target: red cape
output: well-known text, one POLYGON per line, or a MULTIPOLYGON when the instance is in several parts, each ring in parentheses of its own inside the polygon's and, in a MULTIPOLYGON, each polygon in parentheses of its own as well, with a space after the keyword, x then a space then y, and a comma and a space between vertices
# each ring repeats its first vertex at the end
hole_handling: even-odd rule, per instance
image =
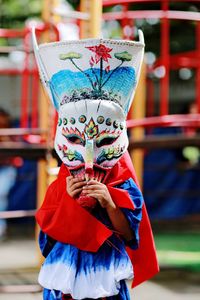
MULTIPOLYGON (((36 219, 42 231, 54 239, 61 242, 73 245, 82 250, 87 251, 96 252, 105 241, 112 235, 112 231, 99 221, 69 196, 66 191, 66 177, 70 175, 69 170, 63 165, 62 165, 59 172, 58 177, 48 188, 44 201, 41 207, 37 212, 36 219)), ((144 203, 142 212, 143 214, 139 231, 140 241, 138 250, 126 249, 130 257, 134 267, 134 276, 133 287, 154 276, 159 271, 152 231, 144 203)), ((114 202, 120 207, 134 209, 134 206, 127 191, 113 187, 132 177, 137 184, 135 173, 131 160, 127 152, 113 168, 107 179, 107 186, 114 202)))

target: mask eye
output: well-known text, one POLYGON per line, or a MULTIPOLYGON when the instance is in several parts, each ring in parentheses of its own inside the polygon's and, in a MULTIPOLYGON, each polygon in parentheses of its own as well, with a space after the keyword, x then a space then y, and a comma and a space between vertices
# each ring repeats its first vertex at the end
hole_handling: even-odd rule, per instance
POLYGON ((71 143, 79 145, 83 145, 83 146, 85 145, 85 141, 80 137, 78 135, 72 134, 67 135, 65 136, 67 140, 71 143))
POLYGON ((119 136, 106 136, 108 137, 98 138, 96 141, 96 145, 97 147, 101 147, 106 145, 110 145, 116 141, 118 137, 119 136))

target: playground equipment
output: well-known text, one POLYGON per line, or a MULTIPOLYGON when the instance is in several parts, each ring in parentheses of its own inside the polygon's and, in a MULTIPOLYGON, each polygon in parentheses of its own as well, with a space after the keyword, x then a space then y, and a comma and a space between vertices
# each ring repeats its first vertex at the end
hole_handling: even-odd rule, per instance
MULTIPOLYGON (((185 128, 199 128, 200 98, 200 66, 199 62, 200 54, 200 12, 170 10, 170 4, 176 2, 189 2, 193 3, 196 1, 185 1, 157 0, 149 1, 143 0, 127 1, 103 0, 103 7, 111 8, 117 5, 119 9, 103 13, 103 18, 105 22, 110 22, 116 19, 120 24, 122 29, 123 39, 134 39, 134 21, 148 18, 160 20, 160 57, 157 58, 152 66, 146 66, 147 80, 145 85, 147 93, 144 95, 144 91, 140 90, 140 85, 138 88, 138 97, 134 100, 133 109, 130 115, 127 126, 131 129, 130 145, 129 147, 140 182, 141 184, 143 171, 142 162, 143 152, 137 149, 155 149, 169 147, 173 148, 190 145, 196 146, 200 146, 200 140, 198 135, 187 137, 182 134, 177 136, 171 135, 164 136, 144 135, 144 129, 148 128, 165 127, 167 126, 185 128), (191 68, 195 70, 195 91, 196 97, 195 102, 198 109, 198 114, 186 115, 170 115, 169 110, 170 98, 169 100, 170 77, 170 71, 182 68, 191 68), (196 49, 188 52, 173 54, 170 53, 170 23, 173 19, 185 23, 190 22, 194 22, 195 26, 195 31, 196 49), (154 116, 154 109, 155 105, 154 96, 154 84, 152 79, 155 69, 161 66, 165 74, 160 78, 159 107, 159 112, 157 117, 154 116), (158 4, 161 9, 155 10, 145 9, 145 6, 151 4, 158 4), (134 5, 143 4, 143 10, 134 10, 134 5)), ((145 81, 143 78, 143 87, 145 81)))
MULTIPOLYGON (((200 113, 200 65, 199 61, 200 53, 200 12, 182 11, 169 10, 170 4, 176 1, 165 0, 163 1, 159 0, 149 1, 144 0, 124 1, 104 0, 102 5, 111 7, 114 5, 121 4, 121 11, 104 13, 102 18, 106 21, 118 20, 123 28, 128 25, 131 29, 133 26, 133 20, 148 18, 155 19, 160 19, 160 57, 156 60, 151 69, 147 69, 147 73, 153 73, 158 66, 164 67, 165 72, 165 76, 162 76, 160 83, 160 103, 159 101, 160 109, 160 116, 165 116, 169 114, 169 82, 170 70, 179 69, 184 67, 187 68, 194 68, 196 72, 196 79, 195 84, 196 96, 195 100, 198 108, 198 113, 200 113), (194 22, 196 30, 195 29, 196 49, 188 52, 173 54, 170 53, 170 20, 177 20, 187 22, 194 22), (160 3, 160 10, 140 10, 134 11, 129 9, 130 4, 135 4, 139 3, 143 4, 145 9, 145 4, 150 3, 160 3)), ((152 116, 153 110, 153 93, 150 93, 149 97, 147 97, 147 106, 148 110, 147 112, 148 116, 152 116)), ((128 39, 132 38, 132 35, 127 35, 125 30, 123 30, 124 38, 128 39)), ((194 1, 178 1, 175 2, 196 2, 194 1)), ((171 116, 172 121, 176 119, 176 115, 174 118, 171 116)), ((160 119, 160 123, 162 124, 162 119, 160 119)), ((159 117, 157 121, 159 122, 159 117)))

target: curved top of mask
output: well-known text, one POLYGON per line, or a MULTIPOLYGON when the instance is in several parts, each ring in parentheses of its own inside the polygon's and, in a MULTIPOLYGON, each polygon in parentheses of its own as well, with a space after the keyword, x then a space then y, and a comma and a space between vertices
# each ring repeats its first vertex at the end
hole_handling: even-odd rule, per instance
POLYGON ((143 33, 139 30, 139 42, 132 41, 101 39, 89 39, 70 41, 64 41, 42 44, 38 46, 34 28, 32 32, 34 50, 42 82, 46 89, 56 109, 59 110, 59 106, 72 102, 77 102, 81 100, 94 99, 109 101, 117 103, 122 109, 126 116, 131 105, 136 87, 138 82, 144 51, 144 42, 143 33))

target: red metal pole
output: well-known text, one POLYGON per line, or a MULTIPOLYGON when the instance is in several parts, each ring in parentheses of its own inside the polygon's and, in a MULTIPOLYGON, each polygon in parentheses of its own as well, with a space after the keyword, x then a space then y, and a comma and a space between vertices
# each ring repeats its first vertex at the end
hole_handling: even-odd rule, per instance
MULTIPOLYGON (((199 114, 200 112, 200 67, 198 64, 198 67, 196 69, 196 98, 197 110, 199 114)), ((196 41, 197 53, 199 54, 197 54, 200 61, 200 22, 199 20, 196 24, 196 41)))
MULTIPOLYGON (((169 20, 166 15, 165 15, 161 21, 161 55, 162 65, 164 66, 165 70, 165 74, 163 78, 161 78, 160 87, 160 115, 164 115, 168 114, 169 92, 169 20)), ((169 9, 169 4, 168 0, 163 0, 161 4, 162 9, 165 13, 166 14, 169 9)))
POLYGON ((20 127, 22 128, 29 127, 28 124, 28 100, 29 82, 29 77, 28 62, 29 64, 28 57, 29 56, 28 49, 28 34, 24 37, 24 41, 25 57, 24 64, 21 79, 21 112, 20 127))
POLYGON ((37 128, 38 126, 38 103, 39 85, 39 76, 37 71, 35 70, 32 75, 32 99, 31 116, 31 128, 37 128))
POLYGON ((128 20, 126 16, 128 9, 128 5, 126 4, 124 4, 122 8, 123 13, 124 17, 121 21, 122 30, 123 38, 124 39, 129 39, 124 30, 125 28, 128 24, 128 20))
POLYGON ((146 111, 147 109, 147 117, 152 117, 154 114, 154 95, 155 97, 154 92, 154 84, 152 80, 153 79, 147 78, 147 106, 146 111))
POLYGON ((134 40, 134 19, 130 19, 129 21, 129 25, 131 29, 131 34, 129 38, 130 40, 134 40))
POLYGON ((22 29, 4 29, 0 28, 0 37, 11 38, 23 38, 25 36, 26 32, 26 30, 22 29))
POLYGON ((129 40, 133 40, 134 38, 134 34, 133 30, 134 24, 134 20, 127 17, 128 15, 129 8, 128 4, 124 4, 123 7, 122 11, 123 15, 124 16, 120 22, 121 22, 123 37, 123 39, 129 40), (130 28, 130 33, 127 34, 124 29, 125 29, 126 26, 129 26, 130 28))

